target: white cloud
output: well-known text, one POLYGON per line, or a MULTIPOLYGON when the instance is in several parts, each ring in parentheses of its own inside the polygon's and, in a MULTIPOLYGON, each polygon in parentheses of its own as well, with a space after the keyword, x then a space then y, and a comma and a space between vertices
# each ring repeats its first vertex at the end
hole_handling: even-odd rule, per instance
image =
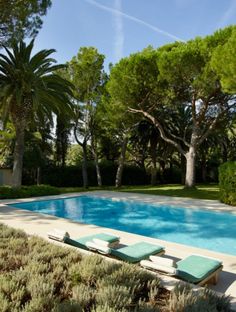
POLYGON ((118 14, 123 17, 130 20, 135 22, 148 28, 152 30, 157 33, 159 33, 176 41, 182 41, 184 42, 185 40, 178 37, 173 34, 170 33, 157 27, 131 15, 129 15, 115 8, 108 7, 97 2, 93 0, 85 0, 86 2, 103 10, 106 11, 110 12, 114 14, 118 14))
POLYGON ((114 47, 115 61, 119 61, 123 56, 124 42, 124 35, 123 26, 122 15, 118 13, 118 12, 122 11, 122 5, 121 0, 115 0, 115 10, 116 12, 113 12, 114 17, 115 31, 115 40, 114 47))
POLYGON ((236 15, 236 0, 232 0, 229 7, 228 8, 224 13, 219 22, 218 27, 219 28, 226 26, 227 22, 235 15, 236 15))

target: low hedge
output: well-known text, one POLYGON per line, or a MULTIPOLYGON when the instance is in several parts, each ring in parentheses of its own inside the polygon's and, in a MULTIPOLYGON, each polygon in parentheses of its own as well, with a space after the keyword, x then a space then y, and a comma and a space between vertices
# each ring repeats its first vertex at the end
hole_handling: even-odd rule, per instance
POLYGON ((219 180, 220 196, 220 200, 225 203, 231 205, 235 205, 236 207, 236 161, 234 162, 227 162, 223 164, 219 167, 219 180))
POLYGON ((56 195, 60 194, 60 190, 57 188, 52 186, 46 185, 42 185, 36 186, 38 185, 33 185, 31 186, 23 186, 19 188, 16 188, 8 186, 4 186, 0 187, 0 199, 5 199, 22 198, 33 197, 51 195, 56 195))
MULTIPOLYGON (((42 168, 41 173, 41 184, 52 185, 58 187, 82 187, 83 185, 82 169, 81 164, 78 166, 70 166, 64 167, 49 166, 42 168)), ((123 185, 144 185, 148 183, 149 179, 144 169, 138 167, 134 165, 125 165, 123 173, 122 181, 123 185)), ((117 164, 113 162, 109 161, 102 161, 100 164, 100 168, 102 179, 103 185, 110 186, 114 186, 117 168, 117 164)), ((88 166, 87 170, 88 174, 88 180, 89 186, 97 186, 96 170, 93 162, 88 162, 88 166)), ((35 177, 32 177, 30 171, 24 170, 23 175, 23 185, 29 185, 35 183, 35 177)))
POLYGON ((203 289, 198 292, 189 287, 179 285, 171 292, 162 288, 160 278, 150 272, 141 269, 137 266, 125 263, 109 261, 99 255, 89 255, 81 254, 70 248, 63 248, 50 243, 38 237, 33 236, 29 237, 25 232, 0 224, 0 302, 1 312, 197 312, 227 312, 231 311, 229 297, 219 297, 208 289, 203 289))

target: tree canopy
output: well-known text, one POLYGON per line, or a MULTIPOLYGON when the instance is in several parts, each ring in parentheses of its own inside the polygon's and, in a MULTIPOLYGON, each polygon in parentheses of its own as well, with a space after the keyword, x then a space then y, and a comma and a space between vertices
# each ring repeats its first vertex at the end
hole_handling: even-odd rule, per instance
MULTIPOLYGON (((153 185, 159 182, 182 182, 188 187, 193 187, 196 181, 217 181, 217 168, 222 161, 235 160, 236 150, 235 130, 236 110, 235 62, 236 30, 235 26, 230 26, 204 38, 198 37, 185 43, 177 42, 154 49, 150 46, 141 51, 124 58, 110 68, 110 75, 106 74, 103 67, 105 56, 99 53, 95 47, 82 47, 67 65, 56 65, 50 54, 55 50, 43 50, 32 56, 33 41, 28 45, 22 43, 13 45, 13 51, 7 48, 5 54, 0 54, 0 145, 1 153, 0 164, 13 167, 15 172, 21 172, 23 153, 27 163, 24 167, 37 183, 42 176, 42 183, 54 183, 58 185, 68 178, 67 186, 71 183, 70 177, 74 171, 73 186, 83 184, 86 188, 91 183, 100 185, 113 181, 118 187, 127 182, 146 183, 147 177, 153 185), (60 179, 56 178, 52 172, 60 172, 60 179), (127 170, 129 166, 136 169, 130 171, 127 178, 127 170), (5 129, 1 125, 8 119, 5 129), (43 176, 43 172, 48 175, 49 181, 43 176), (78 146, 72 146, 76 141, 78 146)), ((19 174, 15 185, 20 182, 19 174)))
MULTIPOLYGON (((162 139, 175 147, 177 151, 185 157, 187 162, 186 169, 186 186, 190 187, 194 186, 195 180, 194 168, 198 148, 207 137, 217 124, 235 105, 235 98, 223 92, 219 81, 220 77, 211 65, 212 54, 218 46, 223 45, 227 42, 231 32, 227 27, 226 29, 206 38, 197 38, 186 43, 177 43, 172 45, 168 45, 155 50, 149 48, 124 59, 112 68, 108 88, 112 99, 121 106, 126 107, 126 111, 131 113, 140 114, 141 118, 145 118, 152 122, 159 131, 162 139), (185 128, 178 128, 178 119, 181 121, 179 113, 184 112, 191 111, 185 128), (174 113, 174 117, 175 123, 171 122, 171 117, 174 113)), ((183 120, 179 124, 184 124, 183 120)))
POLYGON ((0 47, 3 45, 10 45, 15 40, 19 40, 25 37, 35 37, 42 25, 42 16, 46 14, 47 10, 51 5, 51 0, 0 0, 0 47))
POLYGON ((232 28, 232 32, 231 35, 226 42, 226 43, 217 47, 213 57, 212 63, 214 68, 215 68, 218 73, 220 77, 220 80, 224 90, 227 92, 234 94, 236 93, 236 26, 231 28, 230 27, 230 31, 232 28))

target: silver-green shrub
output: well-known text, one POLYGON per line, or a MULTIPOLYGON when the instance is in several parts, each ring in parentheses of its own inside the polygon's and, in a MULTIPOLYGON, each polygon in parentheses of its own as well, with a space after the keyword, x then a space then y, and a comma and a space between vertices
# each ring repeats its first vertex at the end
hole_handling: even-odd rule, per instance
POLYGON ((100 288, 97 293, 96 296, 96 301, 98 305, 106 305, 112 308, 114 308, 118 310, 124 308, 128 308, 131 304, 132 303, 134 294, 132 292, 129 288, 125 286, 115 285, 108 285, 110 286, 100 288))
POLYGON ((197 291, 195 291, 189 286, 182 284, 178 284, 175 288, 173 292, 171 292, 170 297, 168 304, 168 311, 173 312, 231 312, 229 298, 224 296, 219 297, 210 290, 205 288, 197 291))
POLYGON ((7 312, 161 312, 230 312, 229 299, 225 297, 219 298, 207 289, 197 293, 188 288, 181 286, 176 287, 175 291, 170 293, 160 287, 160 280, 153 274, 142 269, 135 265, 112 261, 108 261, 99 255, 88 256, 79 254, 78 250, 56 246, 38 237, 29 237, 22 231, 14 230, 0 224, 0 312, 7 312))

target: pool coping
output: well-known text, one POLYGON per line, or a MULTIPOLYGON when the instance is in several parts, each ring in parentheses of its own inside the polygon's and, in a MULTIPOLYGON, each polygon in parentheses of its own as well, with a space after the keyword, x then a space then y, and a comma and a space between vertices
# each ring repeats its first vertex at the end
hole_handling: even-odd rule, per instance
MULTIPOLYGON (((24 229, 29 234, 35 234, 47 239, 46 233, 56 227, 68 230, 72 235, 83 236, 93 234, 102 230, 121 236, 121 242, 131 244, 141 240, 149 241, 166 247, 166 254, 174 258, 182 258, 192 253, 196 253, 217 258, 224 262, 224 271, 221 273, 222 277, 217 285, 211 288, 220 293, 224 293, 232 297, 232 306, 236 312, 236 256, 232 256, 227 254, 218 253, 208 250, 165 241, 125 232, 77 222, 67 219, 55 217, 50 215, 42 214, 22 209, 18 209, 5 205, 9 204, 43 200, 48 200, 62 198, 75 197, 85 195, 99 196, 108 198, 140 201, 141 202, 160 204, 167 204, 176 207, 180 206, 186 208, 190 208, 197 209, 197 208, 223 212, 228 212, 232 213, 233 207, 223 204, 218 201, 208 200, 199 200, 186 198, 141 194, 137 193, 108 191, 92 191, 88 192, 71 193, 59 195, 9 200, 0 200, 0 222, 16 228, 24 229)), ((180 281, 169 277, 161 275, 161 277, 164 281, 164 285, 167 289, 172 288, 175 283, 180 281)))
POLYGON ((74 197, 85 195, 98 195, 107 198, 118 198, 121 200, 128 200, 126 199, 137 201, 156 204, 161 205, 166 204, 175 206, 176 208, 180 207, 185 208, 202 209, 214 211, 218 212, 222 212, 231 213, 236 215, 236 207, 232 206, 222 203, 218 200, 200 199, 194 199, 186 197, 179 197, 159 195, 152 195, 141 193, 135 193, 123 191, 122 192, 116 191, 97 190, 95 191, 77 192, 54 195, 15 199, 6 199, 0 200, 0 207, 2 204, 4 205, 16 203, 36 201, 57 199, 61 198, 74 197))

